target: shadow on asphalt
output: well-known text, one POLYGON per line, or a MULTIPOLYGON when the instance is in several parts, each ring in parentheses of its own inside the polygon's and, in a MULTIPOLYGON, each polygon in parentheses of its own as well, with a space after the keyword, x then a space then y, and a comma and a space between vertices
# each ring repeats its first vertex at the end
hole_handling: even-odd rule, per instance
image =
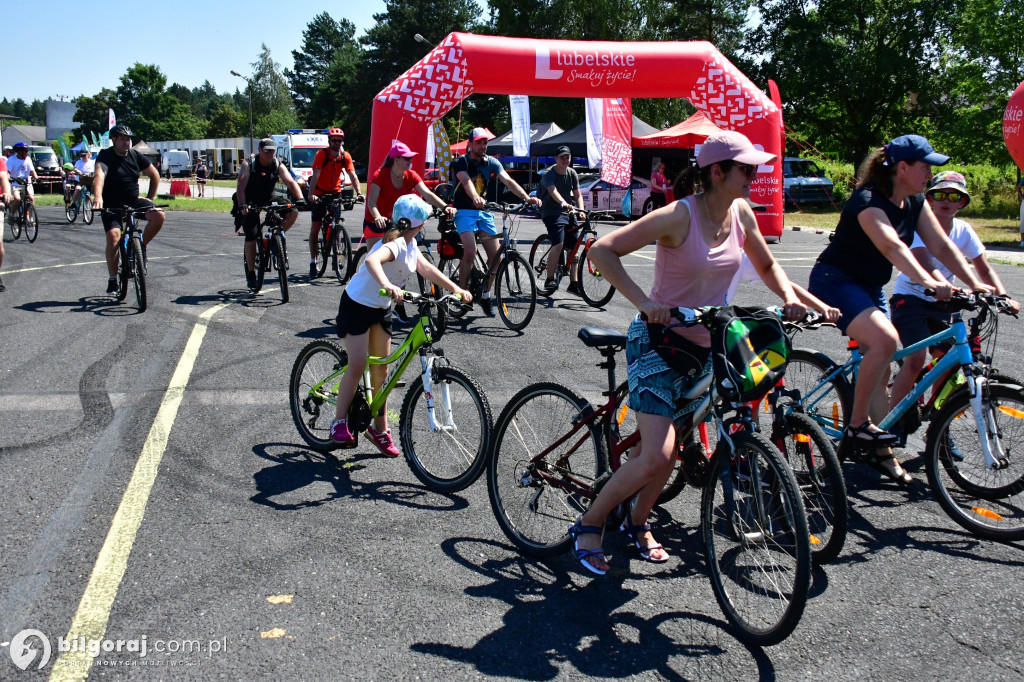
POLYGON ((728 632, 726 622, 705 615, 672 610, 670 605, 629 604, 638 597, 638 592, 625 586, 624 580, 671 580, 680 576, 674 571, 645 576, 614 569, 602 577, 584 575, 568 554, 544 561, 520 556, 511 551, 502 559, 482 559, 507 546, 474 538, 453 538, 442 543, 442 550, 459 565, 479 574, 485 582, 465 589, 467 595, 486 601, 499 600, 507 605, 501 626, 467 648, 439 642, 421 642, 411 645, 411 650, 474 666, 481 674, 530 680, 548 680, 580 674, 601 680, 653 675, 665 679, 715 679, 723 677, 746 679, 775 679, 775 667, 763 649, 743 645, 728 632), (735 649, 746 649, 751 655, 751 670, 737 670, 735 655, 730 655, 735 649))
POLYGON ((85 312, 106 317, 114 317, 138 314, 139 310, 134 305, 134 299, 132 295, 124 301, 120 302, 106 296, 90 296, 81 298, 77 301, 36 301, 23 304, 14 308, 29 312, 42 313, 85 312))
POLYGON ((269 292, 266 285, 260 294, 253 294, 247 289, 231 289, 221 290, 214 294, 204 295, 182 296, 172 300, 172 303, 183 305, 202 306, 223 303, 236 303, 242 307, 253 308, 266 308, 284 304, 280 297, 280 292, 276 287, 269 292))
MULTIPOLYGON (((342 498, 374 500, 420 510, 445 511, 464 509, 469 505, 467 499, 456 495, 437 495, 425 487, 396 481, 361 482, 352 480, 351 474, 373 465, 374 460, 388 459, 381 455, 362 452, 343 455, 340 459, 331 454, 320 453, 291 443, 265 443, 253 446, 253 454, 272 463, 255 473, 253 477, 257 493, 250 498, 253 502, 279 510, 288 511, 323 505, 342 498), (304 499, 304 489, 319 483, 328 483, 334 489, 326 495, 304 499)), ((367 447, 367 441, 363 438, 358 448, 367 447)))

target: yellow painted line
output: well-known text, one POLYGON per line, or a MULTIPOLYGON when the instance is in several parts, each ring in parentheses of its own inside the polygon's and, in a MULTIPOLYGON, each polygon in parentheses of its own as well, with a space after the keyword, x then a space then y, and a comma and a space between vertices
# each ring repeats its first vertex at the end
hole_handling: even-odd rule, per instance
MULTIPOLYGON (((164 396, 125 493, 115 515, 66 638, 70 642, 82 637, 87 641, 104 639, 112 605, 118 591, 137 532, 141 524, 152 488, 188 381, 212 316, 233 302, 227 302, 212 307, 201 314, 190 336, 164 396)), ((49 680, 54 681, 86 680, 94 658, 86 651, 68 651, 59 655, 49 680)))
MULTIPOLYGON (((93 261, 70 263, 64 263, 44 266, 28 267, 19 269, 3 270, 4 275, 42 270, 81 266, 101 264, 106 264, 106 260, 93 261)), ((162 260, 203 257, 230 257, 239 255, 237 254, 188 254, 190 255, 154 257, 148 258, 146 262, 162 260)))

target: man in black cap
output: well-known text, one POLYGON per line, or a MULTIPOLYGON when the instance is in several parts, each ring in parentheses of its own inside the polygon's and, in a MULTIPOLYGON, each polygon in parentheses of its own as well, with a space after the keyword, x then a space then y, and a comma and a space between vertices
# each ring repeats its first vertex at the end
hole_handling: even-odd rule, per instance
MULTIPOLYGON (((237 182, 237 200, 240 212, 244 218, 243 228, 245 236, 244 254, 245 260, 247 285, 251 288, 255 286, 256 276, 254 269, 259 220, 259 211, 248 211, 248 204, 263 206, 276 202, 282 204, 288 203, 288 198, 274 191, 278 181, 284 184, 288 192, 296 201, 301 200, 302 194, 289 169, 275 156, 276 144, 272 138, 263 138, 258 145, 259 152, 242 161, 237 182)), ((283 213, 282 227, 285 232, 293 225, 299 215, 295 208, 283 213)))
MULTIPOLYGON (((570 167, 571 159, 571 151, 568 146, 562 145, 556 150, 556 164, 543 175, 540 184, 540 192, 542 199, 540 214, 551 241, 552 247, 548 255, 546 280, 542 289, 544 295, 549 296, 557 290, 555 274, 563 247, 567 254, 571 252, 575 242, 576 230, 568 230, 569 220, 567 209, 575 208, 580 211, 579 216, 581 220, 585 218, 582 196, 577 173, 570 167)), ((567 289, 568 293, 581 296, 576 269, 569 263, 570 284, 567 289)))

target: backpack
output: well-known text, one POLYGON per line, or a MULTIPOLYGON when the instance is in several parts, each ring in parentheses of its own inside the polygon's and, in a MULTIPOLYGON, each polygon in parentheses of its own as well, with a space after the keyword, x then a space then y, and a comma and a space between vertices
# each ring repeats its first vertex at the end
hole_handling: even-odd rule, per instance
POLYGON ((720 395, 730 402, 751 402, 764 397, 784 375, 791 349, 791 342, 776 314, 763 309, 726 306, 719 309, 715 315, 711 330, 711 347, 713 367, 720 395))

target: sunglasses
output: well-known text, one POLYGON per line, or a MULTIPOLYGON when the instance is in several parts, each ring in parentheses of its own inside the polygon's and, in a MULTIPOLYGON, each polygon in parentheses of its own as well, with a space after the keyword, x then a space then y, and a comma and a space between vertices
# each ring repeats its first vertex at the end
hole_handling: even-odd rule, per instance
POLYGON ((959 202, 966 196, 962 192, 954 191, 944 191, 940 190, 931 193, 929 196, 936 201, 942 201, 959 202))
POLYGON ((734 163, 734 168, 738 169, 748 180, 756 175, 759 166, 739 163, 734 163))

